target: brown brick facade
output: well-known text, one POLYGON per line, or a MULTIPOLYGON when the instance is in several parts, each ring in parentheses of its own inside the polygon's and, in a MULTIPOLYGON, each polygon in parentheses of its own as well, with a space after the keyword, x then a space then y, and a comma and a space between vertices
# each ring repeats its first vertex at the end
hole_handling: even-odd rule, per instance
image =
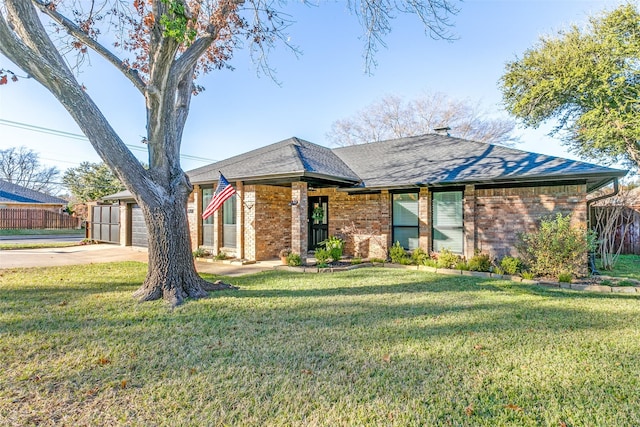
MULTIPOLYGON (((288 203, 292 200, 290 188, 271 186, 248 186, 244 188, 247 195, 253 192, 253 199, 256 205, 249 211, 251 218, 246 218, 247 231, 250 233, 245 232, 245 242, 253 242, 254 246, 253 252, 256 260, 278 258, 280 249, 291 247, 291 208, 288 203), (252 237, 246 234, 254 234, 252 237)), ((247 252, 251 252, 251 244, 247 244, 247 252)))
POLYGON ((385 258, 391 238, 390 219, 390 197, 387 191, 375 194, 353 195, 333 189, 321 189, 308 192, 310 196, 328 196, 329 210, 328 224, 329 228, 329 235, 337 235, 345 239, 345 254, 362 257, 378 257, 385 258))
MULTIPOLYGON (((572 224, 586 227, 587 216, 586 205, 586 185, 559 185, 557 186, 548 186, 513 188, 475 189, 475 227, 473 231, 477 237, 476 242, 476 247, 483 252, 489 253, 494 257, 502 257, 506 255, 517 255, 514 246, 517 241, 519 233, 534 231, 542 218, 559 212, 572 215, 572 224)), ((472 231, 466 230, 467 234, 472 231)))
MULTIPOLYGON (((387 191, 368 194, 352 194, 334 189, 308 189, 306 183, 296 182, 290 187, 255 185, 239 186, 244 202, 238 198, 238 211, 241 216, 238 220, 238 251, 245 259, 260 260, 277 258, 282 248, 291 248, 305 257, 308 237, 307 210, 308 196, 327 196, 329 204, 328 217, 329 235, 336 235, 345 239, 345 254, 352 256, 385 258, 392 241, 391 193, 387 191), (299 202, 292 206, 291 200, 299 202)), ((534 230, 542 217, 557 213, 572 214, 573 224, 586 226, 586 185, 566 185, 508 188, 478 188, 468 184, 464 189, 463 211, 464 215, 464 256, 471 257, 476 249, 499 258, 507 254, 516 255, 514 247, 519 233, 534 230)), ((419 246, 428 252, 432 249, 431 192, 426 188, 420 188, 419 193, 419 246)), ((188 206, 191 233, 195 248, 201 240, 200 229, 201 195, 198 188, 188 206)))

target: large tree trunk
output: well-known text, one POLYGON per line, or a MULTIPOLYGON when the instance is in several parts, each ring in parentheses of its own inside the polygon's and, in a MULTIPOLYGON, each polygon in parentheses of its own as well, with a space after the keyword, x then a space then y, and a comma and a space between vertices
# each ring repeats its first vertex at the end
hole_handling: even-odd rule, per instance
POLYGON ((149 244, 149 255, 147 276, 142 286, 133 294, 142 301, 146 301, 164 298, 172 307, 181 304, 185 298, 201 298, 207 295, 204 288, 208 282, 204 281, 197 273, 192 255, 189 229, 186 214, 186 201, 181 196, 176 196, 162 204, 158 203, 152 205, 143 200, 139 200, 139 204, 142 210, 148 230, 149 244))

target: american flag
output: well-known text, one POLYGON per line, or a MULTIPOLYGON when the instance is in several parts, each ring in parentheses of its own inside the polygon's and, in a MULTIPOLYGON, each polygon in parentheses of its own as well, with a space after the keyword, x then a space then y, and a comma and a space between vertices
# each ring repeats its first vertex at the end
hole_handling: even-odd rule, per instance
POLYGON ((212 199, 202 214, 202 218, 206 219, 222 206, 223 203, 236 193, 236 190, 233 188, 222 174, 220 174, 220 178, 212 199))

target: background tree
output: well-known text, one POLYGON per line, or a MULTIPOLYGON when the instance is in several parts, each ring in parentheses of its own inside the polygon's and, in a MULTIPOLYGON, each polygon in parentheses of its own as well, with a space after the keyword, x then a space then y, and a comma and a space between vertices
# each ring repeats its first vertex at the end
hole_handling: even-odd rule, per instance
POLYGON ((125 189, 124 185, 120 181, 111 171, 105 163, 97 163, 83 162, 77 167, 66 170, 62 179, 63 184, 67 187, 76 200, 82 202, 95 201, 100 199, 105 196, 121 191, 125 189))
POLYGON ((327 136, 334 145, 345 146, 425 134, 434 132, 434 127, 447 126, 451 128, 450 134, 455 137, 489 143, 511 145, 519 140, 513 134, 515 126, 515 120, 499 118, 492 118, 477 105, 451 98, 442 93, 426 93, 420 97, 409 101, 397 96, 389 95, 371 104, 351 117, 335 121, 327 136))
POLYGON ((19 148, 14 147, 3 150, 0 150, 0 179, 37 191, 49 194, 54 193, 57 188, 56 180, 61 172, 55 167, 47 167, 41 164, 39 160, 39 154, 23 146, 19 148))
MULTIPOLYGON (((164 298, 175 306, 188 297, 198 298, 206 295, 204 287, 210 285, 199 277, 194 266, 186 214, 187 199, 193 188, 179 164, 180 145, 192 95, 201 89, 193 80, 203 73, 226 66, 235 50, 246 44, 259 61, 277 41, 288 42, 284 30, 290 21, 274 7, 285 7, 285 3, 262 0, 135 0, 132 4, 115 0, 94 1, 89 7, 73 0, 51 2, 44 0, 0 0, 0 52, 50 91, 68 111, 102 159, 131 193, 141 208, 149 233, 149 260, 147 277, 135 295, 142 300, 164 298), (99 54, 124 75, 146 100, 149 170, 142 167, 74 76, 68 64, 74 62, 62 56, 74 52, 79 55, 77 65, 90 50, 99 54), (116 30, 105 37, 109 29, 116 30)), ((420 18, 432 37, 446 37, 448 22, 455 0, 423 0, 402 2, 357 0, 347 4, 363 24, 368 64, 382 37, 390 31, 392 19, 396 13, 411 13, 420 18)), ((0 73, 0 85, 16 75, 2 66, 0 73)))
POLYGON ((563 131, 563 140, 573 151, 586 158, 614 161, 626 160, 636 167, 640 166, 640 15, 636 5, 628 2, 611 11, 589 19, 589 24, 584 28, 573 26, 552 36, 542 37, 536 45, 524 53, 523 57, 507 63, 505 73, 501 80, 503 99, 507 110, 528 126, 536 127, 548 120, 557 119, 557 126, 552 133, 563 131))

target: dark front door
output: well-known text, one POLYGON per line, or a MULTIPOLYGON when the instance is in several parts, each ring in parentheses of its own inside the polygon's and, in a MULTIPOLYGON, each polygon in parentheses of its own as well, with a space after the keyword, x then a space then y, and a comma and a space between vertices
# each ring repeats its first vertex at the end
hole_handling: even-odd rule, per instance
POLYGON ((320 243, 328 238, 328 196, 317 196, 315 197, 309 197, 308 210, 309 237, 308 242, 309 243, 308 250, 315 250, 320 243))

